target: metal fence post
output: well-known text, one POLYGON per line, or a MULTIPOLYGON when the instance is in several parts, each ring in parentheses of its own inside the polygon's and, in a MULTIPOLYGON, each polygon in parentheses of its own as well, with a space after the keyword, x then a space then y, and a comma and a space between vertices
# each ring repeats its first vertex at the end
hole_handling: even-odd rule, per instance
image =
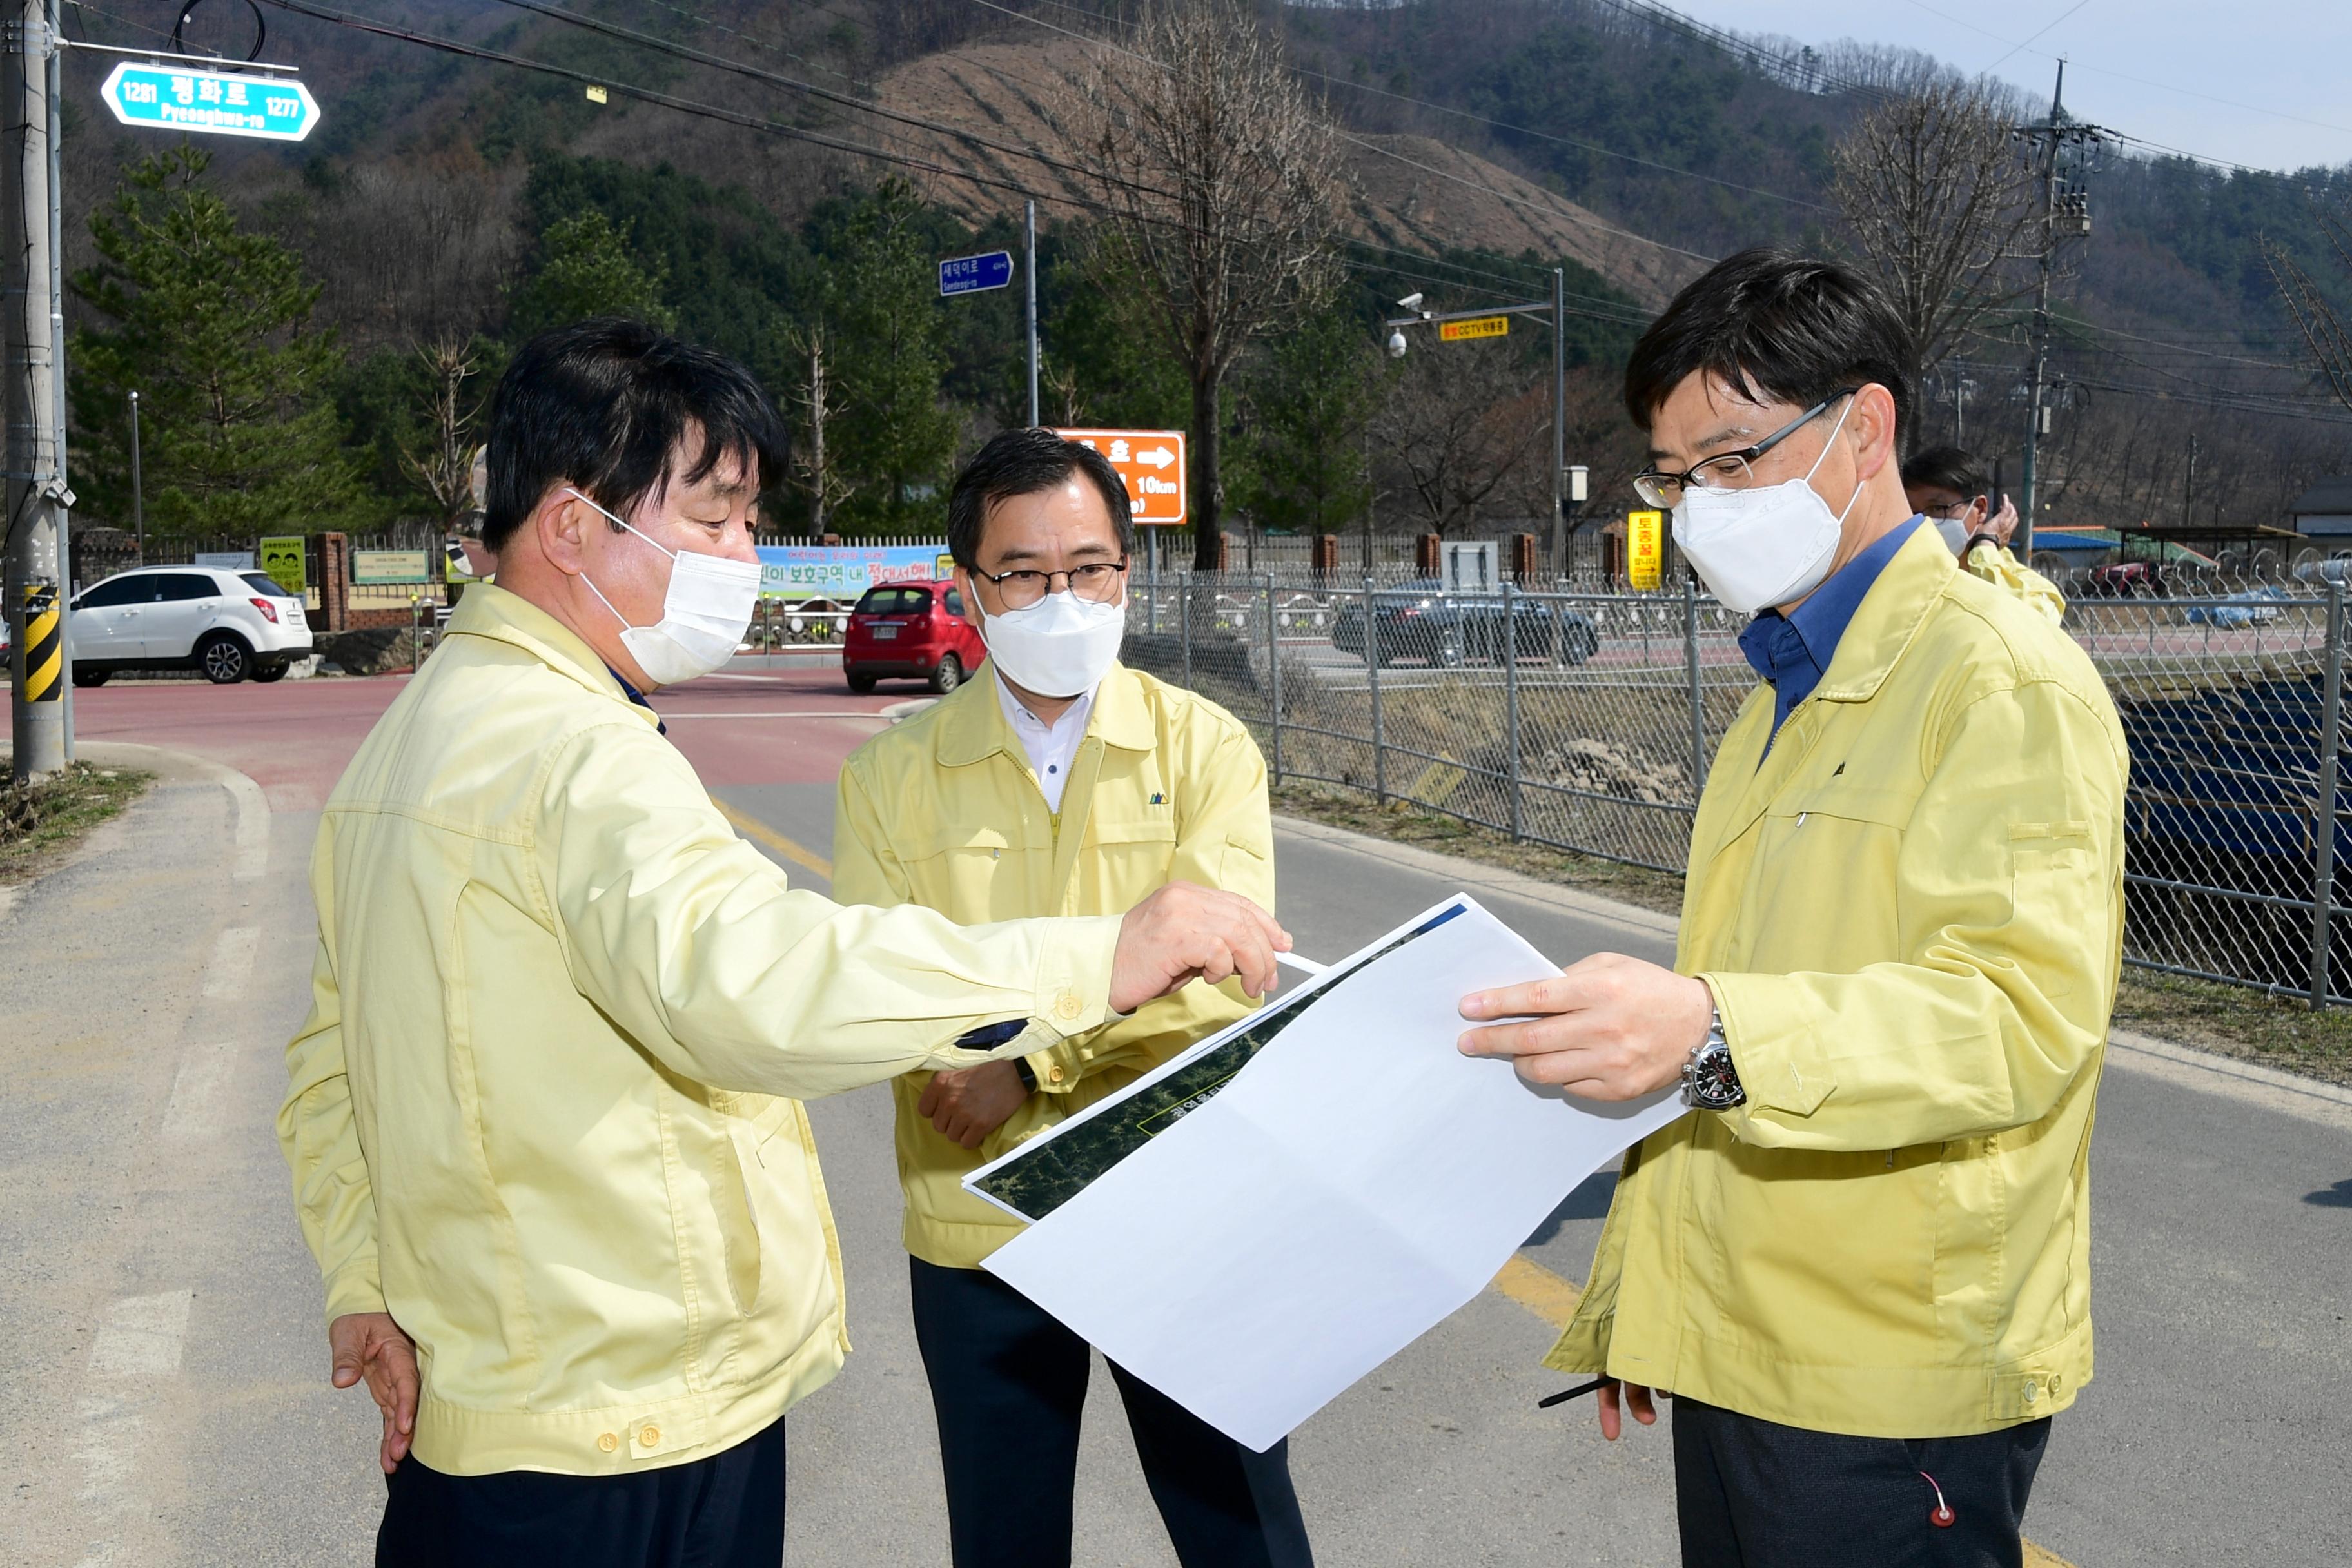
POLYGON ((1383 717, 1380 673, 1381 663, 1374 610, 1373 579, 1368 572, 1363 582, 1364 616, 1364 652, 1370 694, 1375 804, 1385 806, 1386 801, 1383 717))
POLYGON ((1282 693, 1275 574, 1270 571, 1265 574, 1265 622, 1268 637, 1269 703, 1272 736, 1271 774, 1273 782, 1279 784, 1283 774, 1282 716, 1282 693))
POLYGON ((1504 644, 1507 702, 1509 831, 1515 842, 1524 837, 1519 689, 1517 640, 1517 591, 1514 584, 1507 581, 1503 585, 1505 616, 1504 644))
POLYGON ((2327 584, 2326 632, 2327 642, 2318 773, 2318 796, 2314 819, 2314 910, 2309 1005, 2315 1010, 2326 1006, 2330 992, 2331 927, 2344 660, 2344 589, 2341 582, 2331 578, 2327 584))
POLYGON ((1181 656, 1182 684, 1188 689, 1193 688, 1192 641, 1193 574, 1188 572, 1182 578, 1179 590, 1180 638, 1181 656))
POLYGON ((1697 634, 1697 607, 1695 580, 1685 573, 1684 584, 1685 646, 1691 732, 1691 776, 1694 805, 1706 782, 1705 720, 1697 634))

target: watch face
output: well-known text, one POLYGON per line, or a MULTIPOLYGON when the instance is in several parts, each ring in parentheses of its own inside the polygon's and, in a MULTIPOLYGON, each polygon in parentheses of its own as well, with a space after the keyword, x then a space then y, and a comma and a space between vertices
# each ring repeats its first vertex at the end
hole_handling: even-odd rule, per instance
POLYGON ((1690 1102, 1699 1108, 1725 1110, 1744 1102, 1745 1098, 1727 1049, 1719 1044, 1710 1044, 1691 1062, 1687 1080, 1690 1102))

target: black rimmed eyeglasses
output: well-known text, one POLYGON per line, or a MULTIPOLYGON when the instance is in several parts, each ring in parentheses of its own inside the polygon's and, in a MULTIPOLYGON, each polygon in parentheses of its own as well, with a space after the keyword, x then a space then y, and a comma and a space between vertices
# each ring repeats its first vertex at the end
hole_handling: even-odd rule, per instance
POLYGON ((1804 413, 1758 443, 1745 448, 1710 458, 1680 473, 1648 468, 1633 477, 1633 487, 1643 500, 1651 507, 1670 510, 1678 504, 1686 487, 1714 489, 1738 489, 1753 484, 1752 464, 1805 425, 1818 417, 1841 400, 1857 395, 1859 385, 1835 391, 1804 413))
POLYGON ((1045 572, 1030 569, 1018 569, 992 574, 975 567, 969 569, 972 576, 993 584, 1004 608, 1016 611, 1040 604, 1049 593, 1062 591, 1055 587, 1054 579, 1061 579, 1063 586, 1081 600, 1103 605, 1118 599, 1120 583, 1129 564, 1128 558, 1122 554, 1117 561, 1090 563, 1064 571, 1045 572))

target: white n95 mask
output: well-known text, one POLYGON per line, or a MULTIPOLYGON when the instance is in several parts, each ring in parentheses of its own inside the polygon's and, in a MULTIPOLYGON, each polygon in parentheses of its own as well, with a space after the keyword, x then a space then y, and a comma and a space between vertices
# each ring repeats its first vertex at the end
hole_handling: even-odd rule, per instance
POLYGON ((1937 517, 1931 521, 1944 542, 1956 556, 1963 555, 1970 535, 1966 518, 1937 517))
POLYGON ((696 552, 672 552, 575 489, 566 491, 671 558, 673 563, 661 620, 650 626, 631 626, 583 572, 582 580, 623 626, 621 642, 646 678, 656 685, 667 686, 695 679, 723 667, 746 637, 762 579, 761 565, 696 552))
POLYGON ((1052 699, 1076 697, 1094 689, 1108 672, 1121 647, 1126 618, 1125 604, 1095 604, 1065 589, 1024 608, 984 615, 980 627, 992 661, 1014 684, 1036 696, 1052 699))
MULTIPOLYGON (((1686 486, 1674 514, 1674 539, 1712 595, 1727 607, 1744 615, 1803 598, 1826 578, 1839 542, 1845 512, 1834 513, 1808 482, 1834 441, 1853 402, 1850 397, 1820 456, 1803 478, 1743 489, 1720 489, 1686 486)), ((1858 485, 1845 510, 1849 513, 1861 494, 1858 485)))

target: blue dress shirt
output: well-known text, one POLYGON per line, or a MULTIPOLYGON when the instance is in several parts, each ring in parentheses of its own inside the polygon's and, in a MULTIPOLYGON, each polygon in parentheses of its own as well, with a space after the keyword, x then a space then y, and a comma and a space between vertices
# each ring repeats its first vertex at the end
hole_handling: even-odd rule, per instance
POLYGON ((1758 614, 1739 636, 1739 647, 1752 667, 1774 688, 1773 737, 1796 706, 1813 692, 1832 661, 1843 633, 1885 565, 1924 521, 1916 515, 1872 544, 1830 577, 1789 616, 1769 609, 1758 614))

